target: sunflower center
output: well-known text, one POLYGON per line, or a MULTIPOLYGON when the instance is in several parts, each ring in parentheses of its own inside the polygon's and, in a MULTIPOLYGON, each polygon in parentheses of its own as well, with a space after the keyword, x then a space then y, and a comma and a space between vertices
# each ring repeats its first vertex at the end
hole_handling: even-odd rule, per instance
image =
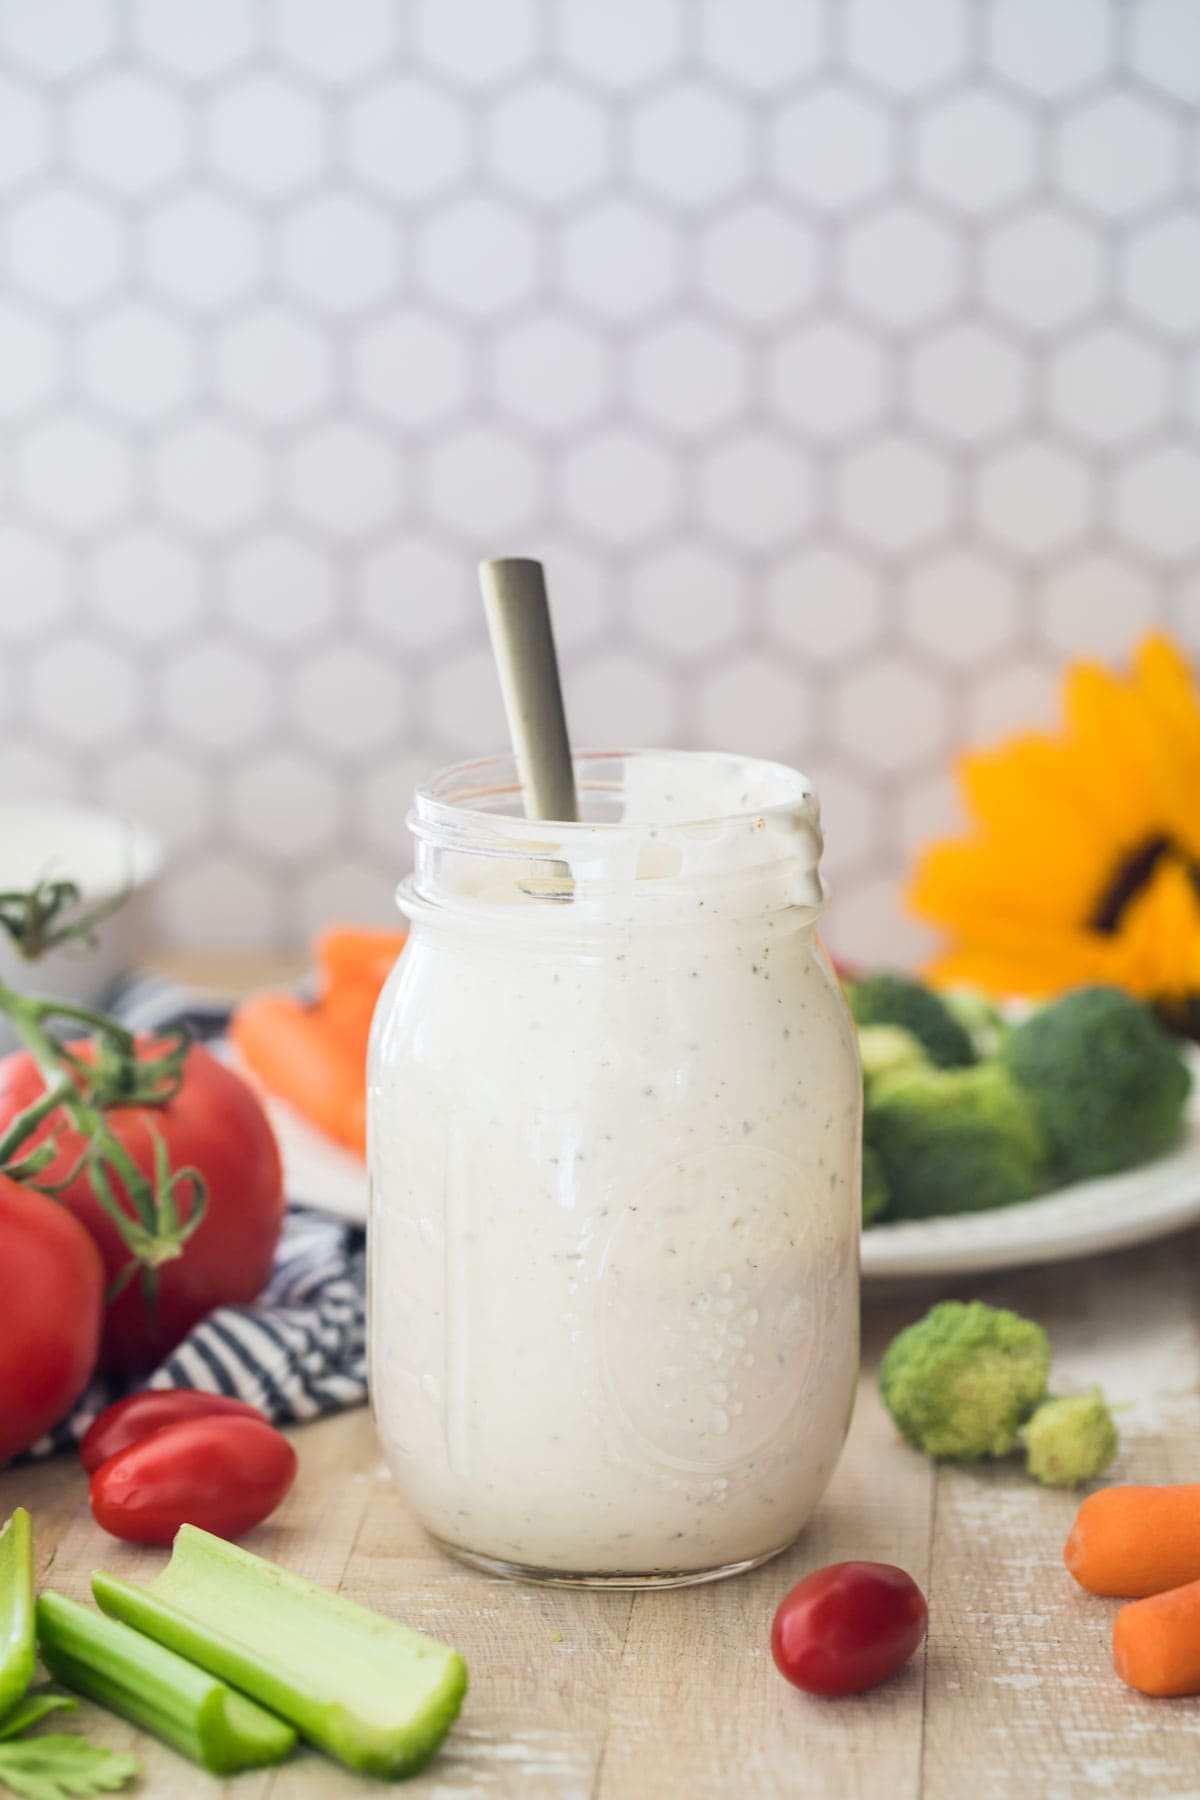
POLYGON ((1126 856, 1117 866, 1089 921, 1091 929, 1106 934, 1114 934, 1118 929, 1125 911, 1131 902, 1149 883, 1164 856, 1178 849, 1167 834, 1157 834, 1146 839, 1126 856))

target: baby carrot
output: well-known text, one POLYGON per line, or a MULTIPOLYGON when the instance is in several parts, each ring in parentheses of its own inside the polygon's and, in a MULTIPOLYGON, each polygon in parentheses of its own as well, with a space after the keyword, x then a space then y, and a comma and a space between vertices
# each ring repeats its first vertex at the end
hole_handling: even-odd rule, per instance
POLYGON ((1131 1603, 1122 1608, 1115 1619, 1113 1635, 1114 1664, 1119 1677, 1133 1688, 1153 1696, 1179 1696, 1200 1694, 1200 1579, 1131 1603))
POLYGON ((286 995, 267 993, 250 998, 237 1010, 229 1032, 243 1059, 269 1092, 288 1102, 321 1130, 360 1153, 365 1149, 365 1078, 361 1060, 352 1055, 325 1030, 317 1012, 286 995))
POLYGON ((1064 1549, 1064 1564, 1080 1585, 1093 1594, 1127 1598, 1150 1596, 1200 1580, 1200 1483, 1169 1486, 1115 1486, 1097 1491, 1084 1500, 1064 1549))
POLYGON ((327 928, 315 941, 315 960, 326 982, 332 987, 348 981, 366 983, 380 989, 404 946, 407 934, 405 930, 381 929, 353 926, 327 928))

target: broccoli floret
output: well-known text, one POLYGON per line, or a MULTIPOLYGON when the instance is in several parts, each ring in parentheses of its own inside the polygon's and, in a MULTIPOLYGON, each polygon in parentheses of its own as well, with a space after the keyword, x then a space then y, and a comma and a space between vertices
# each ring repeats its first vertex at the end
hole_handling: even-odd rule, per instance
POLYGON ((1138 1164, 1169 1148, 1179 1137, 1192 1078, 1175 1042, 1150 1010, 1116 988, 1095 986, 1078 989, 1039 1011, 1015 1029, 1002 1048, 999 1059, 1029 1097, 1039 1116, 1056 1179, 1067 1182, 1106 1174, 1138 1164))
POLYGON ((859 1031, 858 1036, 864 1086, 899 1068, 913 1066, 928 1066, 928 1060, 921 1045, 911 1032, 900 1026, 884 1025, 865 1025, 859 1031))
POLYGON ((975 1302, 946 1301, 934 1306, 927 1315, 895 1337, 880 1367, 879 1384, 884 1403, 905 1439, 931 1456, 962 1461, 1007 1455, 1017 1444, 1021 1426, 1045 1393, 1052 1353, 1044 1329, 1010 1311, 975 1302))
POLYGON ((968 1033, 978 1057, 982 1060, 996 1055, 1012 1029, 998 1005, 989 997, 971 989, 946 989, 939 995, 948 1010, 968 1033))
POLYGON ((890 1215, 894 1218, 918 1218, 984 1210, 1024 1201, 1044 1189, 1044 1142, 1031 1104, 1000 1066, 989 1062, 966 1069, 902 1068, 872 1083, 866 1094, 864 1134, 882 1161, 891 1198, 890 1215))
POLYGON ((868 1145, 864 1143, 862 1157, 862 1225, 868 1225, 886 1213, 890 1198, 882 1162, 875 1151, 868 1145))
POLYGON ((942 1068, 968 1066, 977 1060, 970 1036, 937 994, 912 978, 895 973, 882 973, 861 978, 848 986, 847 995, 857 1025, 894 1025, 903 1027, 917 1038, 930 1061, 942 1068))
POLYGON ((1110 1410, 1099 1387, 1094 1387, 1088 1393, 1047 1399, 1037 1407, 1023 1428, 1029 1474, 1044 1485, 1072 1488, 1103 1473, 1113 1461, 1119 1448, 1118 1432, 1110 1410))

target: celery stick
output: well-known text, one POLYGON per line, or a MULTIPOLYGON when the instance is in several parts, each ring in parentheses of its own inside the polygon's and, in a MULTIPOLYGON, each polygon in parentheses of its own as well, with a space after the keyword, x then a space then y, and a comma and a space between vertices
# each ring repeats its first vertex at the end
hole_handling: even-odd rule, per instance
POLYGON ((295 1746, 296 1734, 291 1726, 166 1647, 107 1617, 55 1593, 46 1592, 37 1600, 37 1633, 43 1662, 57 1680, 154 1734, 213 1774, 223 1775, 282 1761, 295 1746))
POLYGON ((35 1660, 33 1546, 31 1518, 25 1508, 17 1508, 0 1533, 0 1720, 23 1698, 33 1677, 35 1660))
POLYGON ((415 1772, 435 1753, 460 1709, 467 1682, 466 1664, 453 1649, 187 1524, 178 1531, 169 1565, 148 1588, 138 1588, 99 1572, 92 1581, 100 1608, 222 1677, 293 1723, 304 1737, 357 1771, 393 1778, 415 1772))

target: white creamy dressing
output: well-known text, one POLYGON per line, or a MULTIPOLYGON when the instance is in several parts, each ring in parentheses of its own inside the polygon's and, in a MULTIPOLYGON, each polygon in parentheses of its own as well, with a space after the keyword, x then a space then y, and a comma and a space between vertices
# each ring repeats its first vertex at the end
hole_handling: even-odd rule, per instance
POLYGON ((370 1340, 373 1403, 384 1448, 419 1518, 447 1546, 522 1567, 585 1575, 713 1570, 781 1549, 805 1523, 828 1480, 848 1424, 857 1367, 860 1089, 855 1041, 845 1004, 811 929, 821 902, 816 802, 794 772, 741 759, 646 753, 627 761, 619 826, 513 826, 538 856, 452 854, 405 891, 415 929, 378 1012, 370 1072, 371 1263, 370 1340))

